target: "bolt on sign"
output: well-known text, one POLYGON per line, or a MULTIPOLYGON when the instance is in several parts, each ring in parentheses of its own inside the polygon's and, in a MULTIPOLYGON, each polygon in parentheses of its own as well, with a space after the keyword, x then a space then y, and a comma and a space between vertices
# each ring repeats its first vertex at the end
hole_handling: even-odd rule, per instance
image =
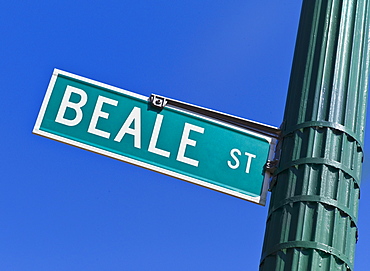
POLYGON ((265 204, 270 175, 264 169, 266 162, 272 158, 276 143, 276 139, 203 115, 169 104, 165 106, 165 101, 147 97, 66 72, 55 69, 50 82, 33 131, 36 134, 126 162, 237 197, 259 204, 265 204))

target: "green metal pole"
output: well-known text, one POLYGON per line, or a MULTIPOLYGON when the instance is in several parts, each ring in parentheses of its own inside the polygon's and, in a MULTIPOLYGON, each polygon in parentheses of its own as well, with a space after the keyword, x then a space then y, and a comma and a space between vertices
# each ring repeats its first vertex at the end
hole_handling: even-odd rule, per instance
POLYGON ((283 124, 281 128, 282 132, 280 161, 271 185, 271 197, 260 267, 260 271, 353 270, 355 246, 357 239, 357 220, 361 172, 363 156, 363 145, 368 86, 369 62, 369 22, 370 0, 303 0, 302 9, 283 124))

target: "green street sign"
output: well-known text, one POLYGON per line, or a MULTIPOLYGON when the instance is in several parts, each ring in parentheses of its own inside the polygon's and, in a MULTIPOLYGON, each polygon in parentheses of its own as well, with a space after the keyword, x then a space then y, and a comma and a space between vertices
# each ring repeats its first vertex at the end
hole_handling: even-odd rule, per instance
MULTIPOLYGON (((191 105, 185 103, 186 109, 171 104, 170 101, 165 107, 166 100, 154 96, 150 102, 147 97, 85 78, 55 69, 50 82, 33 131, 36 134, 126 162, 237 197, 265 206, 266 197, 270 175, 264 169, 267 161, 272 159, 277 139, 225 122, 195 112, 201 110, 208 112, 204 108, 193 106, 198 110, 190 111, 191 105)), ((224 114, 209 110, 215 114, 224 114)), ((233 118, 225 114, 229 118, 233 118)))

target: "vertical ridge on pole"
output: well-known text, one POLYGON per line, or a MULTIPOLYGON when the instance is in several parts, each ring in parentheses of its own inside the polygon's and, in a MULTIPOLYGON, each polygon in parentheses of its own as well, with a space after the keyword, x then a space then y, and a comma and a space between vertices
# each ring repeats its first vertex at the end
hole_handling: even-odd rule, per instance
POLYGON ((369 65, 369 20, 370 0, 303 0, 302 9, 294 57, 282 130, 280 163, 275 173, 275 180, 271 188, 272 192, 260 266, 260 271, 317 270, 353 270, 355 245, 357 240, 357 220, 363 152, 363 145, 368 87, 369 65))

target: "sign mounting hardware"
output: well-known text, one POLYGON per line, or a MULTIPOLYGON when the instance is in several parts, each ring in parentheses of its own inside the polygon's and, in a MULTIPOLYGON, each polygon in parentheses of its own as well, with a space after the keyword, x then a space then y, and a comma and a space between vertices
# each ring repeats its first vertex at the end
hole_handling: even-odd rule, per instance
POLYGON ((149 100, 153 106, 158 108, 162 109, 166 106, 167 102, 166 98, 162 97, 158 95, 152 94, 149 98, 149 100))

